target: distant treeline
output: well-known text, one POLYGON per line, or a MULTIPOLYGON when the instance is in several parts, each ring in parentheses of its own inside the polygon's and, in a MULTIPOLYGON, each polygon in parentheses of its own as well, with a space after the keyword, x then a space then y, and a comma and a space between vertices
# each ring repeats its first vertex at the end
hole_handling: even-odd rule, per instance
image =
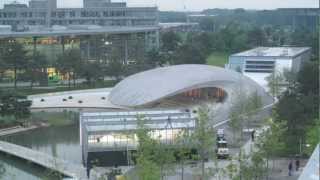
POLYGON ((239 23, 244 23, 258 25, 262 26, 265 25, 293 26, 302 26, 311 28, 315 29, 319 21, 320 10, 315 8, 301 8, 299 9, 287 9, 265 10, 256 10, 234 9, 208 9, 201 12, 160 12, 159 16, 160 22, 187 22, 188 15, 193 14, 216 15, 212 18, 220 25, 228 24, 231 22, 236 21, 239 23))

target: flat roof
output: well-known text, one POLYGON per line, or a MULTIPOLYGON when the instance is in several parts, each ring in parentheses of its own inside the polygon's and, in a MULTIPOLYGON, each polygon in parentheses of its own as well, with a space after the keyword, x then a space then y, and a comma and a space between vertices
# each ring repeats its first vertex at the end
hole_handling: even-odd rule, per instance
POLYGON ((172 28, 186 26, 197 26, 200 24, 198 23, 190 23, 178 22, 174 22, 172 23, 159 23, 159 25, 160 27, 165 29, 168 28, 172 28))
POLYGON ((161 28, 158 26, 141 26, 137 27, 117 26, 103 26, 91 29, 58 29, 54 30, 50 29, 44 30, 37 30, 20 32, 8 31, 0 32, 0 38, 16 37, 23 37, 42 36, 63 36, 82 35, 101 34, 105 33, 114 34, 123 34, 132 33, 147 32, 159 30, 161 28))
POLYGON ((90 113, 84 113, 80 114, 81 122, 89 134, 97 134, 107 132, 135 130, 138 128, 138 116, 141 115, 145 121, 146 127, 150 129, 177 129, 186 128, 191 129, 195 127, 195 121, 196 115, 191 112, 180 110, 155 110, 151 111, 134 111, 112 112, 90 113))
POLYGON ((243 57, 294 57, 299 55, 311 49, 310 47, 259 47, 246 51, 242 52, 231 55, 233 57, 238 57, 236 56, 243 57))

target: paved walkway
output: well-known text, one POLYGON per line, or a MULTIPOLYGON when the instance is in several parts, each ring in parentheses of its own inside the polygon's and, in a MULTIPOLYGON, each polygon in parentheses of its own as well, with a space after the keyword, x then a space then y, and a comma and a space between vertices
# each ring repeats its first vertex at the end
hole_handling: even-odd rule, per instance
POLYGON ((0 136, 3 136, 17 133, 31 130, 38 128, 38 126, 35 126, 25 127, 18 126, 16 127, 4 129, 0 129, 0 136))
POLYGON ((86 170, 82 165, 78 164, 74 164, 48 155, 34 150, 6 142, 0 141, 0 151, 7 154, 23 159, 39 165, 46 168, 54 170, 63 174, 70 177, 75 178, 79 180, 86 180, 87 178, 86 174, 86 170))
MULTIPOLYGON (((287 159, 284 158, 280 159, 275 159, 274 162, 274 167, 272 167, 273 165, 273 161, 270 161, 270 170, 271 168, 270 176, 269 180, 297 180, 302 172, 303 168, 300 168, 299 171, 293 171, 292 176, 288 176, 288 165, 290 161, 290 159, 287 159)), ((301 163, 301 167, 304 167, 306 164, 306 160, 302 160, 301 163)), ((295 167, 294 165, 292 166, 295 167)), ((294 160, 293 163, 294 164, 294 160)))
POLYGON ((35 129, 42 127, 48 127, 49 125, 50 124, 42 123, 40 124, 42 125, 32 125, 27 127, 17 126, 9 128, 4 129, 0 129, 0 137, 3 136, 14 134, 27 131, 35 129))
POLYGON ((101 89, 82 90, 72 91, 61 92, 55 93, 41 94, 28 96, 28 99, 32 101, 32 105, 31 108, 34 109, 58 108, 98 108, 113 109, 117 109, 121 108, 121 107, 114 105, 108 100, 108 97, 112 89, 108 88, 103 88, 101 89), (71 96, 73 98, 68 98, 71 96))

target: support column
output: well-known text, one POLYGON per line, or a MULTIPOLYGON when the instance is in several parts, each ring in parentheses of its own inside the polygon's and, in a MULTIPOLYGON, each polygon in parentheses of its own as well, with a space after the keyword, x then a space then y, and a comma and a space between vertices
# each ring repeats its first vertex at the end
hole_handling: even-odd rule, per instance
POLYGON ((66 53, 65 52, 65 43, 64 39, 65 41, 64 36, 61 36, 61 40, 62 50, 62 54, 66 53))
POLYGON ((144 51, 147 52, 149 48, 148 45, 149 47, 148 43, 149 45, 148 40, 148 32, 145 32, 144 35, 144 51))
POLYGON ((37 37, 32 37, 33 39, 33 56, 35 56, 37 48, 37 37))
POLYGON ((156 40, 156 49, 159 49, 160 47, 160 39, 159 30, 157 30, 156 32, 155 30, 155 34, 156 38, 155 36, 156 40))
POLYGON ((124 54, 125 52, 124 63, 127 64, 128 62, 128 35, 125 35, 124 38, 125 38, 124 41, 124 52, 125 50, 124 54))
POLYGON ((89 62, 90 56, 90 36, 88 36, 90 35, 86 36, 87 44, 86 42, 87 54, 86 52, 87 56, 87 62, 89 62))

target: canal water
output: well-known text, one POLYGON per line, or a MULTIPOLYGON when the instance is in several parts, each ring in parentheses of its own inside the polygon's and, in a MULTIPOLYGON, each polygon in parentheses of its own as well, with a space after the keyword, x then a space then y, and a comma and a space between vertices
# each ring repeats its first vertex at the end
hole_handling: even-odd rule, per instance
MULTIPOLYGON (((38 151, 43 152, 56 157, 75 163, 81 163, 81 150, 79 142, 79 127, 78 123, 74 123, 70 125, 68 125, 43 128, 21 133, 9 136, 3 137, 1 139, 9 142, 27 147, 38 151)), ((14 180, 12 179, 21 180, 26 180, 59 179, 56 177, 47 177, 51 172, 45 169, 27 162, 2 154, 0 154, 0 170, 4 168, 5 172, 3 176, 0 175, 0 179, 9 180, 14 180)))

